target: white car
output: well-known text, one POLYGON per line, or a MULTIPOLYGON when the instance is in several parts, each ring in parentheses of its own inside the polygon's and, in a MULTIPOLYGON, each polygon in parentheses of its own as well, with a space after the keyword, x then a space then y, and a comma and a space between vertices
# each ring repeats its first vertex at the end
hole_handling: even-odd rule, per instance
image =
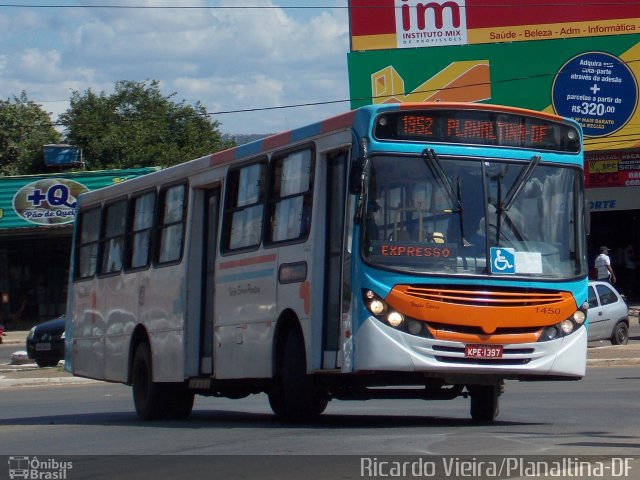
POLYGON ((598 281, 589 281, 588 296, 589 309, 587 314, 588 328, 588 341, 592 341, 609 339, 613 345, 622 345, 627 344, 629 336, 629 311, 628 306, 625 300, 613 286, 606 282, 598 281))

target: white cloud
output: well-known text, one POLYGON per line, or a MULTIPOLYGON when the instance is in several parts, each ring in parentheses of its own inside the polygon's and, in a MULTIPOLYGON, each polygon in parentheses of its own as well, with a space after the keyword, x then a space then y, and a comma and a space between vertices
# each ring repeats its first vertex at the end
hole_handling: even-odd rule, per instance
MULTIPOLYGON (((265 0, 251 2, 263 8, 241 8, 201 9, 184 7, 216 5, 212 0, 136 0, 135 5, 183 7, 163 9, 84 8, 64 9, 0 9, 0 27, 9 26, 12 33, 0 33, 0 97, 6 98, 26 90, 30 99, 60 111, 73 90, 110 91, 117 80, 159 79, 165 94, 177 92, 176 98, 192 103, 199 101, 213 112, 245 110, 346 99, 348 95, 346 57, 349 47, 347 9, 304 10, 273 8, 278 1, 265 0)), ((231 133, 267 133, 293 128, 348 109, 349 103, 342 104, 260 112, 227 114, 213 117, 222 123, 221 131, 231 133)), ((84 5, 124 5, 121 0, 91 0, 77 3, 84 5)), ((224 0, 222 6, 237 7, 237 2, 224 0)))

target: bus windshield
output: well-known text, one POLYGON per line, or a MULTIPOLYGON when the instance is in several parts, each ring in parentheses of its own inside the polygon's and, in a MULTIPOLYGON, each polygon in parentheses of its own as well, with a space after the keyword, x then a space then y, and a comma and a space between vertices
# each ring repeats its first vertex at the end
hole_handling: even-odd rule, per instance
POLYGON ((468 158, 451 156, 441 157, 432 151, 425 151, 422 155, 410 156, 381 155, 372 157, 368 165, 362 246, 363 256, 368 263, 390 269, 415 273, 477 275, 506 275, 545 279, 570 279, 586 274, 583 215, 583 204, 578 201, 582 188, 579 169, 545 162, 543 158, 535 156, 529 161, 468 158))

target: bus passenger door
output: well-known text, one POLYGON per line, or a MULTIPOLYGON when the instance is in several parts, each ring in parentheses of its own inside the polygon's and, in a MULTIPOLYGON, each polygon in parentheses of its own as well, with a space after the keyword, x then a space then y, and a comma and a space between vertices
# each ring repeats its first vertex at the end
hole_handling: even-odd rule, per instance
POLYGON ((339 367, 340 334, 341 320, 344 310, 349 308, 349 300, 343 296, 349 292, 349 259, 345 248, 346 244, 345 219, 347 192, 347 168, 349 155, 349 151, 341 151, 327 155, 326 198, 326 232, 324 286, 323 339, 323 350, 322 369, 334 369, 339 367))
POLYGON ((213 372, 213 363, 214 311, 215 307, 214 303, 215 285, 214 281, 216 256, 218 239, 218 227, 220 207, 220 186, 204 191, 203 227, 202 276, 202 287, 200 325, 200 374, 209 375, 213 372))

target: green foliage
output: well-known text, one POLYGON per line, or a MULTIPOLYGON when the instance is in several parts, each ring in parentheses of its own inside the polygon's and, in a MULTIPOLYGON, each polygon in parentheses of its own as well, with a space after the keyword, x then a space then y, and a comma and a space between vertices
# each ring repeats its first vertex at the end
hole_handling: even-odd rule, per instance
POLYGON ((60 142, 60 135, 54 128, 48 113, 42 110, 40 106, 28 100, 26 92, 22 92, 20 97, 15 97, 0 102, 0 176, 31 174, 50 172, 44 162, 43 145, 60 142))
POLYGON ((199 102, 194 105, 187 105, 184 101, 177 103, 171 99, 175 94, 165 97, 160 93, 158 80, 141 82, 127 81, 116 82, 114 94, 108 95, 104 93, 96 94, 90 89, 83 93, 73 92, 68 110, 60 116, 60 122, 66 126, 66 141, 81 148, 88 169, 123 168, 133 168, 153 166, 170 166, 233 146, 232 142, 223 140, 218 130, 219 123, 210 119, 204 107, 199 102))

